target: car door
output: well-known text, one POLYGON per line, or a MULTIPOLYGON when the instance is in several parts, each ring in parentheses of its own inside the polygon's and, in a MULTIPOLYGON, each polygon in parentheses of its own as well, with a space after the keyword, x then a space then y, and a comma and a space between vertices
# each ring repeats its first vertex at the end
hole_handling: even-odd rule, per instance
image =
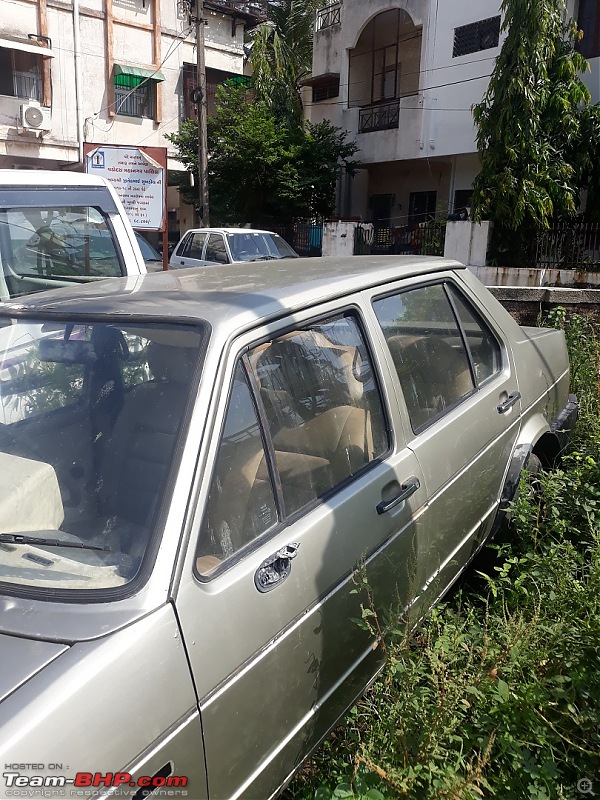
POLYGON ((396 403, 388 408, 383 383, 390 378, 388 368, 373 351, 357 309, 331 311, 313 322, 298 314, 288 328, 259 330, 238 342, 237 355, 232 354, 216 394, 219 398, 193 529, 195 533, 175 601, 196 685, 203 727, 210 797, 270 797, 362 690, 383 662, 376 620, 368 630, 358 624, 364 608, 381 612, 397 603, 401 613, 414 586, 416 532, 425 503, 425 489, 417 458, 406 446, 396 403))
POLYGON ((495 515, 505 476, 520 427, 520 400, 511 352, 501 333, 467 295, 454 278, 447 278, 423 284, 417 281, 399 286, 396 291, 372 297, 374 310, 398 381, 398 392, 412 431, 409 446, 416 456, 424 475, 428 491, 428 512, 424 538, 419 543, 420 560, 417 583, 429 587, 421 602, 431 604, 456 577, 489 531, 495 515))
POLYGON ((175 268, 198 267, 206 264, 204 252, 207 236, 207 232, 197 231, 191 231, 179 244, 170 259, 170 267, 175 268))

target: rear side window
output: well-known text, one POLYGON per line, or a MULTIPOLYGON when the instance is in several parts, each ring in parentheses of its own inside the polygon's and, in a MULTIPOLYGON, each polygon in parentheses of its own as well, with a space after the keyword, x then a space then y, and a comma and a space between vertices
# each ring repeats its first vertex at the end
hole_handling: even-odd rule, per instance
POLYGON ((501 362, 499 343, 464 297, 452 286, 441 283, 417 288, 374 301, 374 309, 383 331, 402 389, 413 430, 418 431, 451 409, 475 391, 476 387, 499 371, 501 362))
POLYGON ((385 453, 389 445, 385 416, 370 358, 357 319, 353 316, 342 316, 292 331, 251 349, 237 368, 203 524, 197 570, 207 575, 226 557, 282 520, 345 483, 385 453), (261 433, 258 413, 265 426, 261 433))
POLYGON ((491 331, 466 300, 453 286, 449 285, 448 289, 454 303, 474 364, 476 381, 479 385, 494 375, 498 373, 501 368, 501 351, 497 340, 491 331))

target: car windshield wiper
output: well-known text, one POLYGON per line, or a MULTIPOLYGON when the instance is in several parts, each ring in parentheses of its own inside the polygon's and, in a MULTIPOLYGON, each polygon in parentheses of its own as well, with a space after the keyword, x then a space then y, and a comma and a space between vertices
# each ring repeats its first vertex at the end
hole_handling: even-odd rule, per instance
POLYGON ((105 552, 110 552, 110 548, 81 542, 75 542, 52 538, 37 537, 23 534, 0 533, 0 543, 19 544, 39 545, 55 547, 63 547, 85 549, 100 551, 105 552))
POLYGON ((272 255, 262 255, 264 256, 259 256, 255 258, 249 259, 249 261, 256 262, 256 261, 269 260, 276 260, 277 257, 276 257, 272 255))

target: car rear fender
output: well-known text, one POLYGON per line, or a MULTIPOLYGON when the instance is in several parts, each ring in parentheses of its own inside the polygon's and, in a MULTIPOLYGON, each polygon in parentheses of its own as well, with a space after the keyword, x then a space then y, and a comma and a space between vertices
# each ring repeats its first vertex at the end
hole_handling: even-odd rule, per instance
POLYGON ((526 467, 533 452, 537 456, 545 468, 550 468, 555 462, 560 453, 561 447, 558 436, 552 432, 542 414, 537 414, 525 422, 516 443, 507 470, 496 516, 491 530, 492 536, 498 530, 517 491, 521 474, 526 467))

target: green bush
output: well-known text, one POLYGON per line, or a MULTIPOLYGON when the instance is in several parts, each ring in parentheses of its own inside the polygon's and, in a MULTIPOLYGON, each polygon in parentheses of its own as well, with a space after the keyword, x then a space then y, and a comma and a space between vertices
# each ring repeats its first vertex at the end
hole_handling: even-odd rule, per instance
POLYGON ((573 389, 579 396, 581 412, 572 448, 558 469, 536 476, 535 492, 524 480, 513 508, 512 526, 494 546, 494 565, 470 578, 447 604, 438 606, 414 633, 391 635, 386 643, 389 658, 384 672, 287 791, 287 798, 397 798, 467 800, 485 797, 513 800, 581 797, 579 780, 597 778, 596 794, 600 789, 600 414, 598 395, 599 338, 596 324, 582 317, 567 318, 563 309, 552 312, 548 322, 565 330, 571 356, 573 389))

